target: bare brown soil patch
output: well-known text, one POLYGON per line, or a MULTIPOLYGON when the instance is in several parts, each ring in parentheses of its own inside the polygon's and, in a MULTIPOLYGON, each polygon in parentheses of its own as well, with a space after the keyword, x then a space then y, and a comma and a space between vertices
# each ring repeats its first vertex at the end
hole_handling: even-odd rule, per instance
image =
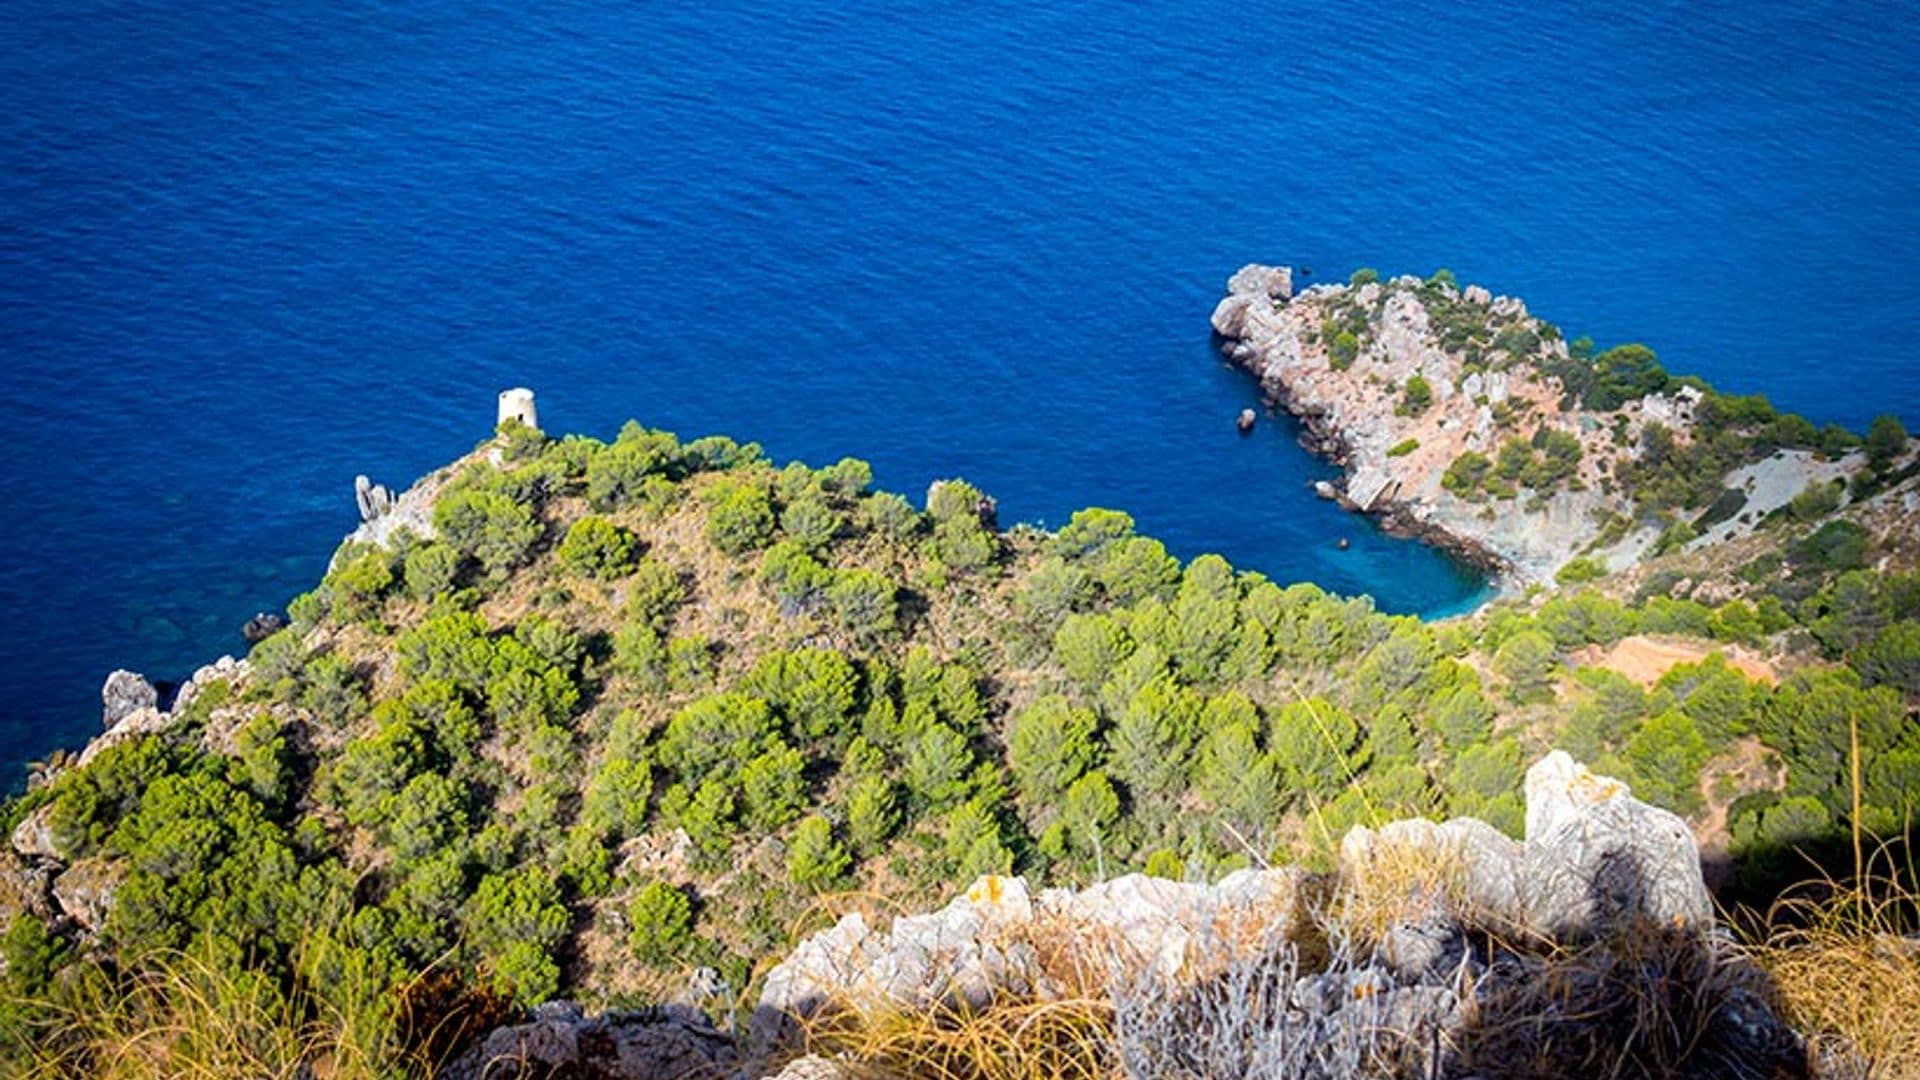
POLYGON ((1643 686, 1652 686, 1669 670, 1678 664, 1699 662, 1715 651, 1723 653, 1729 665, 1753 679, 1773 686, 1778 684, 1778 674, 1771 664, 1751 651, 1739 646, 1677 638, 1634 635, 1622 639, 1610 648, 1586 661, 1589 665, 1613 670, 1643 686))

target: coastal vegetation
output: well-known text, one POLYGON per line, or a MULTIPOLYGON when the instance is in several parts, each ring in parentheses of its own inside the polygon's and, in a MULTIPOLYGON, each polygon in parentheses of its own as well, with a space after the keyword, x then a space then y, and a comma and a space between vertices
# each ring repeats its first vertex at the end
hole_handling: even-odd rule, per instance
MULTIPOLYGON (((770 961, 858 897, 925 909, 982 874, 1081 888, 1128 872, 1205 881, 1251 866, 1329 867, 1349 830, 1405 818, 1473 817, 1518 837, 1525 766, 1558 747, 1685 817, 1719 869, 1722 902, 1763 907, 1814 865, 1861 874, 1861 837, 1882 837, 1899 853, 1920 800, 1920 572, 1900 530, 1862 510, 1920 470, 1901 422, 1879 418, 1862 439, 1669 374, 1644 346, 1594 347, 1446 275, 1386 282, 1367 270, 1321 296, 1303 326, 1341 377, 1367 384, 1396 430, 1376 448, 1395 467, 1432 467, 1440 488, 1491 520, 1499 502, 1627 492, 1593 513, 1593 542, 1469 617, 1429 622, 1199 556, 1183 562, 1118 509, 1083 509, 1056 532, 999 524, 992 496, 959 479, 934 483, 920 504, 876 489, 867 463, 776 464, 755 445, 626 425, 613 440, 547 436, 516 423, 415 491, 410 527, 357 535, 244 664, 199 675, 169 711, 101 738, 81 762, 60 761, 0 812, 14 850, 0 853, 0 1056, 48 1074, 111 1070, 141 1023, 195 1026, 195 1038, 138 1053, 209 1055, 214 1073, 327 1056, 349 1075, 428 1071, 476 1032, 557 997, 609 1008, 677 1001, 693 981, 721 1011, 750 1000, 770 961), (1755 510, 1729 471, 1789 450, 1849 463, 1774 501, 1735 555, 1717 560, 1691 541, 1755 510), (1376 333, 1385 304, 1413 294, 1460 376, 1400 367, 1376 333), (1456 455, 1444 412, 1471 395, 1488 435, 1456 455)), ((1836 921, 1818 896, 1744 925, 1810 1026, 1860 1042, 1809 993, 1870 921, 1836 921)), ((1908 909, 1892 901, 1870 925, 1897 925, 1908 909)))
MULTIPOLYGON (((60 1021, 90 995, 201 970, 253 973, 280 1009, 348 1016, 392 1039, 391 991, 432 970, 522 1007, 560 995, 609 1003, 659 1001, 695 965, 741 986, 809 920, 815 893, 853 889, 924 902, 983 872, 1081 884, 1128 869, 1208 879, 1252 862, 1321 862, 1350 826, 1410 815, 1473 815, 1517 834, 1519 770, 1547 746, 1562 746, 1631 781, 1642 797, 1722 826, 1737 875, 1759 890, 1798 869, 1798 855, 1854 828, 1896 834, 1920 806, 1920 575, 1864 572, 1865 541, 1827 521, 1792 544, 1793 587, 1711 604, 1657 590, 1620 598, 1591 587, 1496 604, 1470 620, 1427 624, 1304 584, 1280 585, 1206 555, 1182 564, 1117 510, 1086 509, 1057 533, 995 528, 991 498, 960 481, 934 485, 923 509, 873 490, 865 463, 774 466, 754 445, 674 436, 629 424, 612 443, 509 432, 498 464, 470 457, 438 493, 433 537, 343 549, 320 587, 292 603, 293 625, 256 646, 245 678, 204 687, 164 732, 119 741, 7 805, 5 825, 41 824, 58 859, 107 874, 113 902, 92 932, 24 910, 5 933, 8 1053, 26 1061, 74 1033, 60 1021), (1698 656, 1648 676, 1608 665, 1605 651, 1649 634, 1698 641, 1698 656), (1728 650, 1765 650, 1788 658, 1777 678, 1729 663, 1728 650), (1853 746, 1865 765, 1857 804, 1847 796, 1853 746)), ((1550 442, 1503 452, 1478 483, 1522 482, 1579 456, 1550 442)))

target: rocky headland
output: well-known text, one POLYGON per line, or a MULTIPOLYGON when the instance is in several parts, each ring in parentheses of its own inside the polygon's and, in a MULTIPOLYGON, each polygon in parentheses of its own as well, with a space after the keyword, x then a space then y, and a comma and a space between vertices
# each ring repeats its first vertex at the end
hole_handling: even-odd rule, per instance
MULTIPOLYGON (((1798 419, 1784 439, 1770 434, 1786 427, 1762 399, 1738 399, 1741 408, 1759 403, 1759 412, 1735 410, 1701 382, 1667 376, 1647 349, 1631 345, 1595 354, 1587 341, 1571 343, 1519 300, 1473 285, 1458 287, 1449 275, 1379 279, 1364 271, 1350 284, 1319 284, 1295 293, 1291 269, 1255 264, 1234 273, 1211 319, 1226 357, 1258 377, 1268 399, 1301 419, 1306 447, 1344 468, 1344 481, 1321 492, 1353 509, 1379 516, 1389 530, 1426 539, 1516 585, 1545 582, 1577 556, 1618 572, 1669 546, 1662 537, 1699 547, 1749 534, 1807 490, 1856 477, 1867 465, 1865 454, 1798 419), (1658 471, 1699 446, 1690 465, 1711 474, 1688 477, 1683 498, 1664 490, 1658 471), (1732 455, 1705 452, 1729 430, 1743 428, 1749 439, 1732 455), (1702 514, 1722 491, 1724 513, 1702 514), (1669 533, 1676 520, 1688 523, 1686 534, 1669 533)), ((1911 525, 1917 502, 1910 480, 1880 507, 1911 525)))

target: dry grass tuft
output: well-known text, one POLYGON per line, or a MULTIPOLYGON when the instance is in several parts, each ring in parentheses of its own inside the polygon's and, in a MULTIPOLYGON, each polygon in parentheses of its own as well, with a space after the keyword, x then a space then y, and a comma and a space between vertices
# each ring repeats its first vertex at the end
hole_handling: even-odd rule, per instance
POLYGON ((159 1077, 225 1078, 375 1078, 391 1054, 388 1025, 341 1009, 313 1009, 313 1002, 283 994, 270 980, 256 973, 227 971, 206 959, 180 952, 154 955, 140 973, 115 981, 91 966, 69 972, 69 992, 60 1003, 10 1003, 30 1006, 37 1036, 28 1044, 31 1060, 12 1062, 6 1075, 37 1080, 83 1076, 111 1080, 159 1077))
POLYGON ((1881 845, 1863 873, 1847 884, 1825 879, 1797 889, 1773 905, 1752 952, 1773 982, 1778 1003, 1787 1020, 1807 1035, 1816 1059, 1829 1062, 1839 1071, 1878 1077, 1920 1077, 1920 891, 1912 864, 1900 869, 1888 845, 1881 845))
POLYGON ((89 960, 63 970, 57 992, 39 999, 0 1001, 0 1040, 19 1051, 15 1060, 0 1061, 0 1077, 22 1080, 193 1078, 199 1080, 377 1080, 429 1075, 473 1038, 510 1017, 510 1003, 492 991, 471 986, 455 976, 431 970, 394 989, 365 954, 320 933, 310 940, 295 961, 299 975, 291 989, 259 971, 210 953, 165 951, 145 955, 135 969, 114 973, 89 960))
POLYGON ((1111 1046, 1112 1006, 1104 997, 988 1005, 979 1009, 938 1006, 877 1012, 823 1011, 806 1022, 802 1038, 808 1052, 834 1057, 842 1069, 855 1077, 949 1080, 1098 1080, 1115 1075, 1116 1064, 1111 1046))
POLYGON ((1423 922, 1439 914, 1464 917, 1471 907, 1465 862, 1457 847, 1441 844, 1395 842, 1377 835, 1364 853, 1345 863, 1330 915, 1356 944, 1379 943, 1395 925, 1423 922))
POLYGON ((1805 1075, 1804 1053, 1777 1029, 1744 1021, 1764 1016, 1765 976, 1729 943, 1692 929, 1645 923, 1583 946, 1554 948, 1536 955, 1519 954, 1495 962, 1513 968, 1481 987, 1469 1006, 1466 1023, 1454 1035, 1454 1063, 1471 1074, 1507 1077, 1724 1077, 1736 1080, 1805 1075))

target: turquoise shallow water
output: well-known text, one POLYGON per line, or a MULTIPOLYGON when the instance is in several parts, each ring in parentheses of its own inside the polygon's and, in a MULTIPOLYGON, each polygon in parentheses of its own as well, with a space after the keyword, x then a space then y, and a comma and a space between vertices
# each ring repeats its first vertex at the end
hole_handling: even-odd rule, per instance
POLYGON ((501 385, 535 386, 548 427, 609 435, 629 415, 689 436, 718 431, 760 440, 778 457, 871 459, 883 485, 917 493, 933 478, 962 474, 1000 496, 1004 519, 1057 523, 1083 504, 1123 506, 1185 556, 1213 549, 1280 579, 1311 579, 1400 611, 1445 612, 1473 602, 1480 584, 1427 549, 1387 538, 1308 493, 1325 474, 1276 422, 1241 440, 1230 423, 1255 390, 1210 353, 1206 318, 1227 274, 1246 260, 1290 261, 1336 277, 1359 265, 1423 273, 1443 264, 1601 342, 1646 339, 1676 368, 1856 426, 1883 409, 1920 421, 1920 376, 1908 329, 1920 309, 1920 21, 1903 5, 1618 3, 1585 13, 1527 4, 880 4, 286 3, 246 12, 193 0, 17 1, 0 27, 0 342, 13 421, 0 540, 0 765, 81 740, 96 727, 98 680, 114 665, 175 677, 239 642, 240 622, 311 584, 352 519, 351 476, 403 483, 481 439, 501 385))

